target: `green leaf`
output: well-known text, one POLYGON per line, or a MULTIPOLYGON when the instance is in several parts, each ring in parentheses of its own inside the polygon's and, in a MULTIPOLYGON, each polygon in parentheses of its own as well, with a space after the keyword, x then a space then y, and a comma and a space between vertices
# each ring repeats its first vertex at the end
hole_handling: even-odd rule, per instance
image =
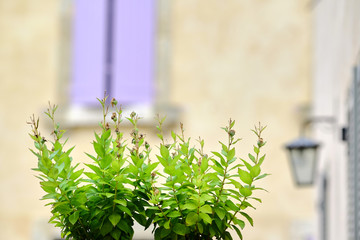
POLYGON ((209 201, 213 199, 213 196, 212 196, 208 194, 202 194, 200 198, 200 200, 206 202, 204 201, 209 201))
POLYGON ((104 132, 103 133, 101 137, 102 140, 104 141, 108 139, 111 134, 111 130, 109 130, 111 129, 107 130, 104 132))
POLYGON ((54 151, 54 152, 50 154, 49 159, 51 160, 57 155, 60 150, 60 149, 56 151, 54 151))
POLYGON ((70 214, 69 220, 72 225, 74 225, 77 221, 79 217, 79 213, 80 212, 76 211, 71 215, 70 214))
POLYGON ((66 215, 72 212, 72 209, 69 204, 65 202, 60 202, 62 203, 58 203, 60 204, 56 206, 53 211, 58 212, 63 215, 66 215))
POLYGON ((257 164, 258 165, 254 165, 250 171, 250 174, 252 178, 254 178, 258 176, 260 174, 261 170, 259 165, 257 164))
POLYGON ((168 215, 167 213, 167 217, 171 218, 175 218, 181 216, 180 212, 178 211, 174 211, 170 212, 168 215))
POLYGON ((71 174, 70 179, 75 180, 79 177, 80 177, 84 170, 85 169, 81 169, 81 170, 74 172, 71 174))
POLYGON ((112 231, 113 227, 113 225, 109 222, 111 221, 105 221, 105 222, 102 226, 100 232, 102 235, 103 236, 104 236, 112 231))
POLYGON ((118 229, 114 229, 114 230, 110 232, 112 233, 110 233, 112 237, 116 240, 119 240, 121 236, 121 231, 118 229))
POLYGON ((220 167, 213 165, 210 167, 212 168, 217 172, 220 174, 224 175, 224 169, 223 169, 220 167))
POLYGON ((160 147, 160 152, 162 157, 166 160, 168 159, 170 155, 169 156, 169 151, 167 147, 166 147, 162 144, 160 147))
POLYGON ((103 157, 105 153, 105 151, 102 145, 96 142, 93 142, 93 144, 95 151, 98 155, 99 156, 103 157))
POLYGON ((203 224, 200 222, 198 222, 197 226, 200 233, 202 234, 204 230, 203 228, 203 224))
POLYGON ((254 180, 258 180, 263 178, 271 174, 263 174, 259 176, 254 179, 254 180))
POLYGON ((137 214, 136 212, 133 212, 133 217, 140 225, 145 226, 146 226, 147 220, 145 216, 141 214, 137 214))
POLYGON ((239 209, 238 205, 237 207, 236 204, 229 200, 226 200, 225 205, 226 203, 226 207, 227 206, 233 211, 238 211, 239 209))
POLYGON ((246 187, 244 187, 240 189, 240 193, 245 197, 251 196, 252 194, 252 190, 246 187))
POLYGON ((161 234, 161 230, 164 228, 160 228, 160 227, 156 229, 154 235, 154 239, 157 240, 161 240, 162 239, 161 234))
POLYGON ((160 233, 161 239, 162 239, 169 235, 171 232, 171 230, 169 229, 162 228, 161 231, 161 235, 160 233))
POLYGON ((248 155, 251 160, 255 163, 256 163, 255 157, 253 155, 249 153, 248 155))
POLYGON ((217 152, 213 151, 212 153, 219 158, 220 158, 220 160, 225 162, 225 160, 221 154, 217 152))
POLYGON ((115 200, 114 201, 114 202, 119 204, 123 206, 127 206, 127 204, 126 200, 122 199, 117 199, 115 200))
POLYGON ((113 160, 111 165, 113 170, 113 171, 118 172, 120 169, 120 165, 118 161, 117 160, 113 160))
POLYGON ((255 146, 254 147, 254 152, 257 154, 259 154, 259 148, 255 146))
POLYGON ((220 208, 214 208, 215 213, 218 215, 221 220, 223 220, 225 216, 226 212, 224 209, 220 208))
POLYGON ((109 220, 112 224, 114 227, 118 224, 121 218, 121 216, 119 214, 115 213, 114 213, 109 216, 109 220))
POLYGON ((222 149, 224 152, 228 152, 228 149, 226 145, 219 141, 219 143, 222 145, 222 149))
POLYGON ((92 164, 89 164, 85 163, 85 165, 95 172, 98 176, 102 176, 103 174, 100 168, 92 164))
POLYGON ((227 230, 225 233, 225 235, 224 240, 232 240, 233 239, 231 235, 227 230))
POLYGON ((198 220, 198 216, 195 212, 191 212, 187 215, 186 220, 186 224, 187 226, 191 226, 196 224, 198 220))
POLYGON ((205 213, 201 213, 200 211, 199 215, 200 217, 205 223, 210 224, 211 224, 212 220, 212 218, 207 214, 205 213))
POLYGON ((84 172, 85 175, 89 178, 95 181, 99 179, 101 177, 95 174, 96 173, 88 172, 84 172))
POLYGON ((243 237, 241 231, 234 225, 232 225, 233 227, 236 231, 240 239, 241 240, 243 240, 243 237))
POLYGON ((245 222, 235 217, 234 219, 233 217, 233 223, 240 226, 242 230, 245 226, 245 222))
POLYGON ((251 175, 247 172, 239 168, 238 171, 240 178, 244 183, 251 185, 252 181, 252 179, 251 175))
POLYGON ((126 220, 125 221, 124 219, 120 221, 117 226, 123 231, 129 233, 133 231, 131 227, 129 225, 126 220))
POLYGON ((121 205, 117 205, 118 208, 122 211, 126 213, 127 215, 132 216, 132 214, 130 210, 128 210, 130 209, 126 207, 121 205))
POLYGON ((227 157, 227 159, 228 161, 233 159, 235 155, 235 148, 233 148, 228 152, 227 157))
POLYGON ((229 180, 236 188, 241 189, 242 187, 241 183, 233 179, 229 179, 229 180))
POLYGON ((252 197, 250 198, 253 199, 261 203, 262 203, 262 200, 258 198, 252 197))
POLYGON ((186 203, 183 207, 183 209, 186 209, 193 210, 198 208, 197 204, 190 202, 191 203, 186 203))
POLYGON ((205 213, 212 213, 212 209, 210 205, 203 205, 200 209, 199 208, 200 212, 205 213))
POLYGON ((201 162, 201 172, 204 173, 208 168, 208 160, 209 162, 208 158, 204 157, 201 162))
POLYGON ((259 160, 259 164, 260 166, 263 162, 265 158, 266 154, 264 154, 259 160))
POLYGON ((252 227, 253 225, 253 220, 248 214, 244 212, 240 212, 249 222, 251 225, 252 227))
POLYGON ((176 234, 180 235, 185 236, 186 232, 186 227, 185 225, 180 223, 176 223, 174 226, 173 230, 176 234))
POLYGON ((170 229, 170 220, 169 220, 165 222, 164 227, 166 229, 170 229))
POLYGON ((243 159, 241 159, 244 164, 249 171, 253 168, 252 167, 248 162, 243 159))
POLYGON ((176 139, 177 137, 175 132, 171 131, 171 135, 174 141, 176 141, 176 139))

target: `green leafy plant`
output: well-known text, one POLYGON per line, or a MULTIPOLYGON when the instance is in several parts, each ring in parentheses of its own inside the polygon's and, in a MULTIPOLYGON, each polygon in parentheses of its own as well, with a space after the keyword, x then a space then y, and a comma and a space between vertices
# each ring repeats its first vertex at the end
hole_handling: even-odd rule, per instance
POLYGON ((181 136, 172 132, 173 144, 165 144, 162 132, 162 124, 165 119, 159 119, 158 127, 160 131, 158 135, 161 140, 160 153, 157 157, 163 167, 163 173, 156 173, 166 181, 153 182, 152 194, 149 201, 153 206, 148 208, 157 211, 148 217, 153 219, 155 226, 155 239, 232 239, 229 229, 234 229, 242 240, 241 230, 245 227, 245 219, 253 226, 253 220, 246 211, 249 207, 254 208, 250 201, 254 200, 260 202, 262 201, 252 195, 255 190, 265 190, 255 186, 255 182, 267 176, 261 173, 261 167, 266 155, 260 155, 260 150, 265 144, 261 136, 265 128, 259 124, 253 131, 259 139, 253 149, 255 154, 248 154, 249 161, 236 157, 235 145, 240 139, 235 138, 234 121, 230 119, 228 126, 224 128, 228 138, 227 144, 220 142, 221 151, 212 151, 210 155, 204 153, 204 139, 198 139, 199 147, 191 146, 190 138, 184 137, 184 129, 181 123, 181 136))
POLYGON ((46 193, 42 199, 50 201, 45 205, 50 205, 52 214, 50 221, 62 230, 62 237, 75 240, 132 239, 134 233, 133 226, 134 220, 146 228, 154 226, 155 239, 232 239, 228 229, 234 229, 242 240, 241 230, 245 227, 245 219, 253 226, 253 221, 246 211, 248 207, 253 208, 250 200, 262 201, 253 196, 253 192, 261 188, 255 187, 254 183, 268 175, 261 173, 261 165, 266 157, 260 155, 260 150, 265 144, 261 136, 264 129, 260 124, 253 131, 259 139, 254 147, 254 154, 249 154, 249 161, 236 157, 235 144, 241 139, 235 139, 234 121, 230 120, 228 126, 224 128, 228 138, 228 144, 220 143, 221 150, 205 154, 204 149, 204 139, 198 139, 199 147, 191 146, 190 138, 185 138, 183 125, 180 123, 181 135, 171 132, 172 140, 170 144, 165 141, 163 131, 164 118, 158 117, 158 136, 161 142, 158 147, 157 161, 151 161, 151 147, 145 140, 145 135, 138 130, 139 116, 133 112, 127 119, 132 125, 131 137, 128 141, 120 130, 122 119, 122 108, 117 106, 117 101, 113 98, 110 104, 106 104, 107 97, 99 99, 103 112, 103 121, 99 124, 102 132, 93 134, 95 139, 92 143, 95 154, 86 153, 93 163, 85 163, 86 169, 78 169, 79 164, 73 164, 71 154, 74 147, 65 150, 67 140, 63 140, 64 131, 55 121, 56 106, 51 104, 45 113, 52 122, 54 140, 47 140, 39 133, 39 120, 32 116, 29 123, 33 127, 30 136, 34 140, 35 149, 30 151, 38 158, 37 174, 42 188, 46 193), (108 121, 109 109, 113 111, 108 121))
POLYGON ((51 201, 46 205, 51 205, 53 217, 49 221, 61 228, 63 237, 79 240, 84 239, 88 240, 107 239, 132 239, 133 233, 133 218, 146 227, 152 223, 146 223, 145 208, 149 203, 141 199, 146 199, 147 188, 151 188, 150 180, 146 183, 146 179, 151 179, 151 172, 158 164, 148 162, 150 150, 149 146, 144 140, 144 135, 139 133, 137 126, 138 117, 134 112, 128 120, 133 124, 132 139, 131 143, 127 143, 123 138, 123 134, 119 129, 121 121, 122 109, 116 107, 117 103, 114 98, 110 104, 116 109, 111 116, 112 124, 106 121, 109 109, 105 104, 106 96, 102 99, 98 99, 103 109, 103 120, 100 126, 102 130, 100 134, 95 133, 95 139, 92 144, 96 155, 86 154, 94 162, 86 165, 89 171, 77 170, 79 164, 73 165, 70 154, 73 149, 65 150, 66 141, 61 141, 65 130, 60 130, 59 125, 55 123, 54 117, 57 106, 49 106, 46 115, 52 120, 54 128, 52 133, 55 141, 48 141, 39 133, 39 120, 32 116, 29 123, 32 127, 31 137, 34 141, 36 150, 30 150, 38 157, 38 167, 32 170, 39 172, 38 176, 42 189, 47 193, 42 199, 51 201))

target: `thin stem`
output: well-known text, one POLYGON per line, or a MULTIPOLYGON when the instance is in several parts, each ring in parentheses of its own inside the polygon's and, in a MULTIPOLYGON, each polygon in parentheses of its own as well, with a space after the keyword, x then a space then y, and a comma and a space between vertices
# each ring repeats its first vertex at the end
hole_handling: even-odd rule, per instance
POLYGON ((117 195, 118 185, 118 181, 116 181, 115 192, 115 194, 113 204, 113 211, 114 213, 116 203, 115 202, 117 199, 117 195))

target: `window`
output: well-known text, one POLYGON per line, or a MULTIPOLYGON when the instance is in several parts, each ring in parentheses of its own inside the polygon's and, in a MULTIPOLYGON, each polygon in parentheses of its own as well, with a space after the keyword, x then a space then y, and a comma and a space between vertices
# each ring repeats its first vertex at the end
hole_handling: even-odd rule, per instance
POLYGON ((62 24, 60 38, 61 47, 60 54, 60 80, 58 90, 59 98, 57 102, 64 106, 59 109, 64 109, 59 117, 63 127, 96 126, 100 120, 99 106, 96 98, 102 97, 105 90, 111 97, 115 97, 124 108, 124 117, 134 110, 145 119, 141 122, 146 125, 151 123, 156 113, 167 115, 167 123, 177 122, 180 113, 179 109, 169 104, 169 59, 171 48, 170 34, 171 0, 61 0, 61 20, 62 24))
POLYGON ((155 0, 138 1, 134 0, 75 0, 72 24, 72 44, 71 91, 70 100, 71 104, 87 106, 97 104, 96 97, 102 97, 105 89, 110 97, 114 97, 122 104, 152 104, 154 95, 155 57, 155 35, 156 29, 155 0))

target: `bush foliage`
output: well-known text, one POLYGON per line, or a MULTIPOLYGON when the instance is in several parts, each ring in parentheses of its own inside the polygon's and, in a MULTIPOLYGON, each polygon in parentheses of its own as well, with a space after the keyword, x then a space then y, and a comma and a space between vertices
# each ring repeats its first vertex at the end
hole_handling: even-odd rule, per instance
POLYGON ((72 164, 71 152, 75 148, 65 149, 66 140, 62 140, 64 132, 55 121, 56 106, 49 105, 46 114, 53 124, 53 140, 47 140, 39 133, 39 120, 33 116, 29 119, 33 130, 30 135, 34 142, 35 150, 31 150, 38 160, 38 166, 34 170, 38 172, 37 176, 40 180, 41 187, 46 193, 42 199, 50 201, 45 205, 51 205, 52 216, 50 222, 61 228, 63 237, 67 239, 82 240, 132 239, 134 233, 133 226, 134 220, 146 228, 153 226, 154 239, 232 239, 229 230, 233 228, 242 240, 242 230, 247 222, 253 226, 253 220, 246 210, 253 207, 253 201, 262 202, 253 195, 256 190, 265 190, 256 186, 257 181, 267 176, 260 169, 266 156, 259 153, 265 144, 261 135, 265 128, 258 124, 253 131, 257 137, 257 142, 253 148, 253 153, 247 155, 248 160, 236 157, 235 145, 241 139, 235 138, 234 121, 230 119, 228 126, 223 127, 228 139, 227 143, 218 142, 220 151, 204 152, 204 140, 199 138, 195 147, 189 138, 185 137, 183 125, 180 124, 180 134, 171 131, 171 144, 164 140, 163 125, 165 118, 158 117, 158 136, 161 142, 155 148, 158 152, 154 162, 151 152, 152 148, 145 140, 145 135, 139 132, 138 126, 139 116, 134 112, 127 119, 132 125, 131 137, 128 141, 120 130, 122 119, 122 111, 114 98, 108 106, 105 97, 99 100, 103 110, 103 120, 100 124, 101 132, 94 134, 95 138, 92 143, 95 155, 86 154, 93 162, 86 164, 86 169, 79 169, 78 164, 72 164), (107 121, 110 109, 115 110, 111 115, 111 120, 107 121))

